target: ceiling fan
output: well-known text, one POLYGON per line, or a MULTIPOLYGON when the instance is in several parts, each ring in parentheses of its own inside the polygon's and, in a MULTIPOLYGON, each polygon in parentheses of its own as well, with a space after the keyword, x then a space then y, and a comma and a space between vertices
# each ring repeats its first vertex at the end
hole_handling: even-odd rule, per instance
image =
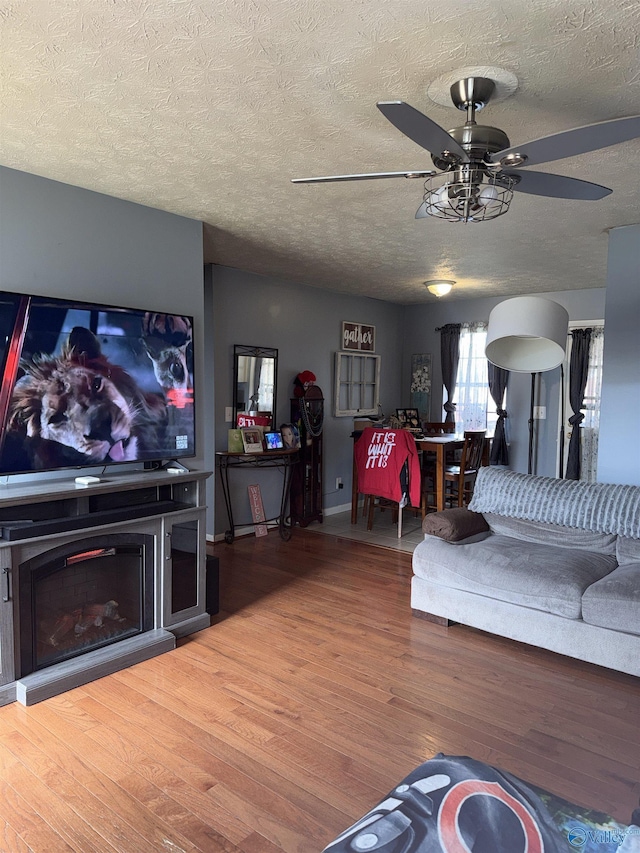
POLYGON ((425 179, 423 201, 416 213, 416 219, 431 216, 451 221, 467 222, 493 219, 507 212, 515 191, 548 197, 585 200, 601 199, 613 191, 609 188, 590 182, 559 175, 529 170, 529 166, 577 155, 640 137, 640 116, 615 119, 561 132, 512 147, 507 135, 500 129, 475 123, 475 114, 488 103, 495 90, 495 83, 487 77, 468 77, 453 84, 449 89, 454 106, 467 113, 464 125, 447 131, 404 101, 385 101, 376 103, 383 115, 403 133, 430 153, 436 170, 421 170, 342 175, 292 179, 292 183, 308 183, 365 180, 400 177, 425 179))

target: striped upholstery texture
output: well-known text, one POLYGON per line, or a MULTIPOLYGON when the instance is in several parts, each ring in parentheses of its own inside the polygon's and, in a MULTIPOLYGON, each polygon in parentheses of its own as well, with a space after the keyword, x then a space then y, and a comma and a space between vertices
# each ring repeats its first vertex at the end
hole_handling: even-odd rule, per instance
POLYGON ((640 539, 640 486, 597 483, 590 483, 529 475, 494 467, 484 467, 479 470, 472 501, 469 506, 471 511, 497 513, 507 517, 547 523, 597 532, 613 534, 640 539))

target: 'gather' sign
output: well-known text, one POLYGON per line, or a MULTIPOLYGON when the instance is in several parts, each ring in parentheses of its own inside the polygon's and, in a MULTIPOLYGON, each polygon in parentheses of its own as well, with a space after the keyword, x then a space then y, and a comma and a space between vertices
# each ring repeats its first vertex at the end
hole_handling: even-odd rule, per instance
POLYGON ((342 322, 342 350, 350 350, 371 352, 375 351, 375 326, 361 324, 348 322, 342 322))

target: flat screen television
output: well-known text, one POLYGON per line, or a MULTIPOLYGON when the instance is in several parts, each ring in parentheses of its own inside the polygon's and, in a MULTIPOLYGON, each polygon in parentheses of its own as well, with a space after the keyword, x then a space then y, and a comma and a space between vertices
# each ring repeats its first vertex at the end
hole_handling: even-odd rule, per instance
POLYGON ((0 291, 0 475, 178 459, 195 456, 195 403, 194 399, 192 317, 0 291))

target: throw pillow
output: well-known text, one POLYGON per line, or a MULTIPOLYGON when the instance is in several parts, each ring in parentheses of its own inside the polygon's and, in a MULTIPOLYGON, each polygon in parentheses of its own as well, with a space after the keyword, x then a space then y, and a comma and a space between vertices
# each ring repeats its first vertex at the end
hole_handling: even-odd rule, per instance
POLYGON ((422 525, 422 529, 425 534, 436 536, 448 542, 458 542, 480 534, 488 534, 490 530, 489 526, 481 513, 473 512, 465 508, 453 508, 425 515, 422 525))

